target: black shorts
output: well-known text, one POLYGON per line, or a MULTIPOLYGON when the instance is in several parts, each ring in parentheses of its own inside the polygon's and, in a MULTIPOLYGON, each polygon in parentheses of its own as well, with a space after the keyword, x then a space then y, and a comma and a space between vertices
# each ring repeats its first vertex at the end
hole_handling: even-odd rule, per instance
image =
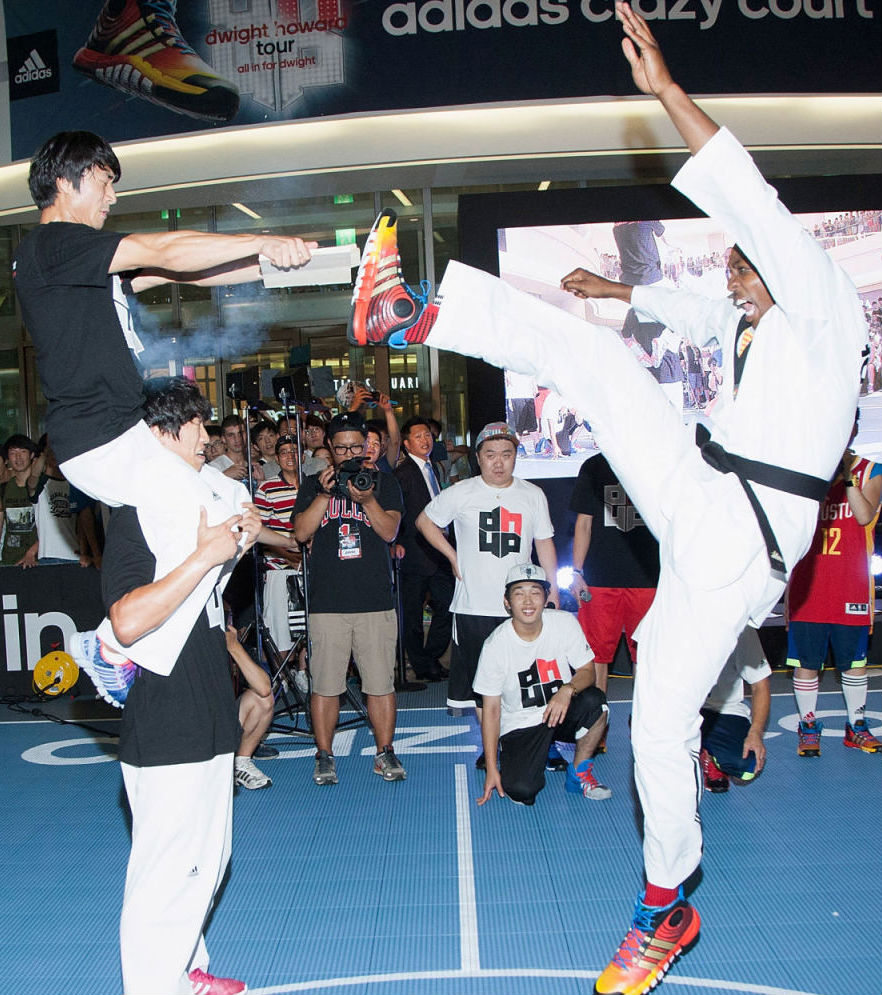
POLYGON ((453 708, 481 707, 482 697, 473 691, 473 685, 481 652, 486 639, 505 619, 504 617, 471 615, 456 613, 454 617, 454 624, 449 677, 447 706, 453 708))

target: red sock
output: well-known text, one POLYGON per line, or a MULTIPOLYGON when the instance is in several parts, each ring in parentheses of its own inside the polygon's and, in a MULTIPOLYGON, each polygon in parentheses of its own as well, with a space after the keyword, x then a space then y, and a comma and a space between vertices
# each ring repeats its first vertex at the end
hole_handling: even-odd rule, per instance
POLYGON ((407 343, 412 344, 420 344, 424 343, 436 320, 438 313, 438 305, 435 303, 430 303, 425 308, 417 321, 409 328, 404 333, 404 338, 407 343))
POLYGON ((664 888, 647 882, 647 884, 643 901, 645 905, 653 907, 663 907, 668 905, 677 900, 679 896, 679 888, 664 888))

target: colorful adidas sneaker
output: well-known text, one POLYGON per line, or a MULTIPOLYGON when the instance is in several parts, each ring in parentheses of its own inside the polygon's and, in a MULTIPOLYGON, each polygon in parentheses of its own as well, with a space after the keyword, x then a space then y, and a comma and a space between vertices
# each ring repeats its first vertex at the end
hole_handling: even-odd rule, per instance
POLYGON ((589 759, 578 766, 571 764, 567 766, 565 788, 568 793, 580 793, 586 798, 593 800, 605 800, 610 798, 612 793, 608 787, 599 782, 593 772, 593 765, 589 759))
POLYGON ((847 722, 843 742, 846 747, 858 749, 868 753, 876 753, 882 751, 882 742, 870 733, 866 720, 855 721, 853 726, 847 722))
POLYGON ((821 734, 823 726, 818 720, 807 721, 801 720, 798 727, 798 755, 802 757, 819 757, 821 752, 821 734))
POLYGON ((712 793, 722 793, 729 790, 729 779, 716 763, 714 759, 706 749, 701 749, 700 754, 700 763, 705 789, 712 793))
POLYGON ((235 85, 217 74, 198 55, 182 36, 175 20, 176 0, 106 0, 88 40, 75 54, 73 64, 76 69, 102 83, 190 117, 213 121, 230 121, 239 109, 239 92, 235 85))
POLYGON ((110 649, 94 631, 73 634, 69 647, 70 654, 78 665, 92 680, 100 696, 114 707, 122 708, 137 673, 137 666, 122 654, 110 649))
POLYGON ((642 995, 658 984, 677 956, 697 937, 700 926, 700 918, 695 908, 683 899, 682 888, 677 900, 665 907, 650 907, 643 903, 643 893, 638 897, 631 926, 612 960, 597 979, 594 990, 595 995, 642 995))
POLYGON ((431 326, 414 330, 413 337, 408 332, 413 326, 418 325, 426 307, 428 287, 423 285, 418 292, 408 286, 403 279, 397 243, 397 214, 386 208, 377 218, 368 236, 356 277, 347 332, 347 338, 352 345, 363 346, 389 345, 401 349, 412 342, 423 341, 431 326))
POLYGON ((188 975, 193 995, 245 995, 248 989, 246 984, 235 979, 217 977, 199 969, 193 969, 188 975))

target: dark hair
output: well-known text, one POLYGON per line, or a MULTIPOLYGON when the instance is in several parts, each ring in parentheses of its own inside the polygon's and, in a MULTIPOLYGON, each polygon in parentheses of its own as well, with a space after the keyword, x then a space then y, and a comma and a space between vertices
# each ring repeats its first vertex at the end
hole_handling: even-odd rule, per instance
POLYGON ((375 434, 377 438, 382 444, 382 431, 376 422, 370 421, 365 424, 365 435, 370 434, 375 434))
POLYGON ((328 421, 319 415, 312 413, 308 413, 305 418, 304 427, 318 427, 324 429, 327 427, 328 421))
POLYGON ((79 190, 82 177, 90 168, 97 167, 109 170, 117 183, 121 175, 121 168, 117 156, 109 144, 99 136, 87 131, 69 131, 56 134, 43 145, 31 161, 28 181, 31 195, 38 208, 43 209, 53 205, 57 194, 57 179, 67 179, 75 190, 79 190))
POLYGON ((260 419, 251 429, 251 436, 252 440, 256 440, 260 434, 266 431, 270 431, 277 434, 278 430, 274 422, 273 422, 268 419, 260 419))
POLYGON ((282 446, 287 445, 293 445, 295 449, 295 455, 297 450, 297 442, 296 438, 290 435, 281 435, 277 440, 275 447, 275 453, 278 455, 282 446))
POLYGON ((223 434, 219 425, 215 424, 209 424, 205 426, 207 434, 211 438, 215 438, 222 439, 223 434))
POLYGON ((367 430, 363 418, 355 412, 351 412, 347 411, 334 416, 327 425, 326 434, 328 441, 332 440, 336 435, 343 432, 353 431, 361 433, 365 437, 367 430))
POLYGON ((33 455, 38 455, 39 449, 37 445, 31 438, 24 434, 18 433, 10 436, 4 444, 2 452, 4 461, 8 458, 8 453, 10 448, 15 448, 27 450, 33 455))
POLYGON ((402 437, 407 438, 414 427, 424 426, 432 430, 430 419, 418 416, 413 416, 403 423, 400 430, 402 437))
POLYGON ((182 427, 188 422, 197 417, 204 422, 211 416, 211 404, 201 393, 197 385, 184 377, 155 377, 144 382, 144 419, 148 426, 158 428, 161 433, 178 438, 182 427))
POLYGON ((234 414, 226 416, 221 422, 220 425, 222 432, 229 427, 243 427, 244 423, 241 417, 234 414))

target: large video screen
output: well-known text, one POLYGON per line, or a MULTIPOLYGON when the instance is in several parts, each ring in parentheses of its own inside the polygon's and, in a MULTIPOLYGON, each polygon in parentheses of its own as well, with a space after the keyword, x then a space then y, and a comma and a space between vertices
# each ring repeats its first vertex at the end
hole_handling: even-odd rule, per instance
MULTIPOLYGON (((560 289, 560 277, 580 266, 614 280, 634 284, 658 284, 684 289, 710 297, 725 297, 727 250, 734 240, 716 221, 696 217, 507 227, 497 229, 498 275, 516 288, 593 322, 613 328, 659 383, 659 387, 687 423, 710 416, 719 392, 730 388, 718 342, 699 348, 658 323, 640 322, 628 304, 614 300, 581 301, 560 289)), ((865 455, 880 456, 882 434, 882 212, 878 208, 850 211, 821 211, 797 214, 801 222, 854 281, 863 305, 869 331, 870 351, 862 385, 860 433, 854 447, 865 455)), ((516 471, 526 478, 574 476, 585 458, 597 451, 590 425, 577 408, 567 406, 557 393, 523 375, 505 371, 506 418, 522 443, 516 471)))

